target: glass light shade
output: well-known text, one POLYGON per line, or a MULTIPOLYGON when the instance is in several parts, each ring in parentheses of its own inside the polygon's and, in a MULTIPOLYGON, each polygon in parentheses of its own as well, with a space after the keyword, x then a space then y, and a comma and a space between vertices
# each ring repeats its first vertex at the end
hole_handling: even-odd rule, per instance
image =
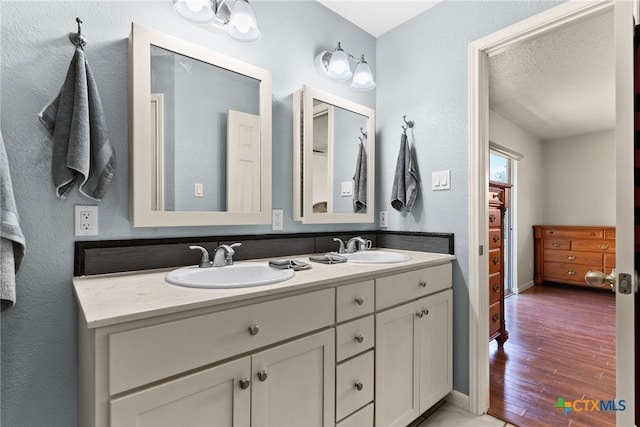
POLYGON ((234 39, 245 42, 256 42, 260 40, 261 34, 258 28, 256 18, 253 9, 247 0, 237 0, 233 7, 229 21, 227 30, 227 34, 234 39))
POLYGON ((362 59, 356 67, 351 85, 351 88, 358 91, 365 91, 373 89, 376 85, 374 81, 371 69, 367 63, 362 59))
POLYGON ((333 53, 330 60, 328 65, 327 74, 330 79, 340 81, 344 81, 350 79, 353 74, 350 69, 349 60, 347 55, 339 46, 333 53))
POLYGON ((213 9, 212 9, 210 0, 174 0, 174 11, 181 17, 189 21, 200 24, 204 24, 212 22, 214 20, 215 16, 213 9))

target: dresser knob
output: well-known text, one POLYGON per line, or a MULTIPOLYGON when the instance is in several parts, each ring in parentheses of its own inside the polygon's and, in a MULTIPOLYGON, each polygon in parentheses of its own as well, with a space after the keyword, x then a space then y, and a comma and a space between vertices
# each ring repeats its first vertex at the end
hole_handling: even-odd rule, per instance
POLYGON ((496 220, 496 216, 494 214, 490 214, 489 217, 489 221, 491 222, 495 222, 496 220))
POLYGON ((493 242, 496 243, 500 241, 500 236, 496 234, 494 234, 492 240, 493 238, 493 242))
POLYGON ((561 245, 562 244, 555 242, 557 243, 552 243, 552 246, 556 248, 560 247, 561 245))
POLYGON ((567 274, 571 276, 575 275, 576 273, 576 271, 575 271, 569 270, 571 271, 567 271, 567 274))
POLYGON ((603 250, 606 250, 610 247, 607 245, 600 245, 599 248, 603 250))
POLYGON ((426 281, 420 281, 419 284, 420 287, 426 288, 427 286, 427 285, 426 281))
POLYGON ((241 389, 246 389, 249 387, 250 383, 250 379, 248 378, 241 378, 239 381, 239 385, 241 389))
POLYGON ((364 341, 364 337, 360 334, 356 335, 355 339, 358 343, 362 343, 364 341))
POLYGON ((492 288, 494 292, 494 293, 498 293, 500 289, 500 285, 497 285, 497 284, 492 287, 492 288))
POLYGON ((429 314, 429 310, 427 309, 423 309, 423 311, 422 311, 425 316, 429 314))
POLYGON ((570 255, 566 257, 568 258, 567 259, 571 261, 575 260, 576 258, 576 256, 570 255))
POLYGON ((248 327, 248 332, 249 330, 250 335, 254 336, 258 334, 259 330, 259 326, 255 324, 252 325, 248 327))
POLYGON ((360 382, 356 382, 354 385, 357 390, 360 391, 363 389, 363 384, 360 382))
POLYGON ((492 321, 493 323, 497 323, 499 321, 500 317, 501 316, 497 313, 494 313, 492 317, 492 321))
POLYGON ((500 263, 500 259, 498 257, 494 257, 492 261, 494 265, 498 265, 500 263))
POLYGON ((355 300, 355 303, 358 305, 363 305, 364 301, 365 300, 361 297, 357 297, 355 300))
POLYGON ((265 370, 260 370, 262 371, 258 371, 257 376, 260 381, 264 381, 266 380, 268 376, 268 372, 265 370))
POLYGON ((422 318, 424 315, 423 311, 420 311, 415 314, 418 318, 422 318))

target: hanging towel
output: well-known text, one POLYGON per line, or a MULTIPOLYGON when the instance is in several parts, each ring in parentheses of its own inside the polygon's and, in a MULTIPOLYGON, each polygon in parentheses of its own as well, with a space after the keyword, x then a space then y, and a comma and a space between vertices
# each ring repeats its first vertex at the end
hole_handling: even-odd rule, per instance
POLYGON ((353 207, 354 213, 366 213, 367 195, 367 155, 364 144, 361 141, 359 148, 357 159, 356 170, 353 179, 353 207))
POLYGON ((410 212, 417 197, 418 186, 417 185, 417 176, 415 170, 415 165, 413 159, 412 151, 407 140, 407 136, 404 132, 401 137, 400 149, 398 155, 392 190, 391 200, 391 204, 393 208, 399 211, 406 210, 406 212, 410 212))
POLYGON ((20 225, 15 201, 7 156, 1 132, 0 133, 0 301, 2 309, 14 306, 16 299, 16 289, 15 274, 19 269, 25 253, 25 240, 20 225))
POLYGON ((58 197, 64 198, 77 180, 81 194, 95 200, 101 200, 113 178, 116 166, 115 153, 108 139, 108 131, 98 90, 83 49, 78 47, 69 67, 65 81, 57 97, 44 107, 39 116, 41 122, 53 137, 52 168, 52 176, 58 197))

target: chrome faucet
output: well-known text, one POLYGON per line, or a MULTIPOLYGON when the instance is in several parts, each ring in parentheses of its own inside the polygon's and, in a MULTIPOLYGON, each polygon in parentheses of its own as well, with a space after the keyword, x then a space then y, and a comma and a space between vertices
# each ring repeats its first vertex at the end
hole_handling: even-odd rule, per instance
POLYGON ((344 254, 345 252, 345 244, 343 240, 339 238, 335 237, 337 238, 333 238, 333 241, 339 242, 339 248, 338 253, 340 254, 344 254))
POLYGON ((236 252, 232 249, 242 244, 239 242, 229 245, 221 244, 216 248, 213 263, 213 267, 219 267, 224 266, 233 265, 233 256, 236 252))
POLYGON ((190 248, 188 249, 197 249, 202 251, 202 256, 198 266, 200 267, 198 268, 205 268, 212 267, 212 263, 209 258, 209 254, 206 248, 196 245, 192 245, 188 247, 190 248))
POLYGON ((359 236, 352 238, 348 240, 346 250, 347 253, 353 253, 357 251, 366 250, 368 249, 368 243, 366 240, 359 236))

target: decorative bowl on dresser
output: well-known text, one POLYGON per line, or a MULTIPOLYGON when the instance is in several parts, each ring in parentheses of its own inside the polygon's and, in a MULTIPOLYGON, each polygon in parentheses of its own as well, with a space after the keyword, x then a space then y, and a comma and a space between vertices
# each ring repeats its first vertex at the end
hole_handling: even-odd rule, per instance
MULTIPOLYGON (((567 226, 533 225, 535 264, 534 281, 535 285, 540 285, 545 281, 582 286, 589 286, 585 280, 585 276, 588 271, 600 271, 608 275, 615 267, 615 227, 597 226, 567 226)), ((608 289, 608 284, 602 287, 608 289)))

